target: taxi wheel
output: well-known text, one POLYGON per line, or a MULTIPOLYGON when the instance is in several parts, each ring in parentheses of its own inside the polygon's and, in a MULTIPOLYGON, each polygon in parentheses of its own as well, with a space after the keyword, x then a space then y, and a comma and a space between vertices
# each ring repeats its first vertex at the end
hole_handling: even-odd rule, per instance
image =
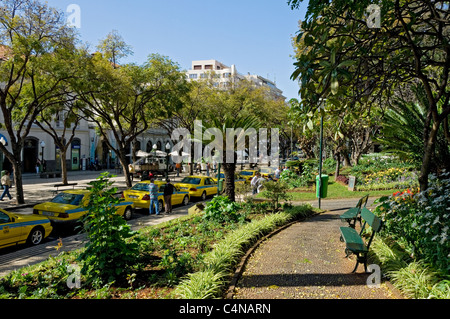
POLYGON ((124 212, 123 218, 128 221, 129 220, 131 220, 132 216, 132 211, 131 207, 127 207, 124 212))
POLYGON ((204 191, 201 196, 201 198, 204 202, 205 201, 207 196, 205 191, 204 191))
POLYGON ((163 201, 159 200, 158 203, 158 210, 160 214, 164 209, 164 206, 163 201))
POLYGON ((31 231, 29 236, 28 239, 28 243, 31 245, 39 245, 42 241, 44 237, 44 231, 42 228, 36 227, 31 231))
POLYGON ((189 197, 187 196, 185 196, 183 200, 183 205, 185 206, 189 204, 189 197))

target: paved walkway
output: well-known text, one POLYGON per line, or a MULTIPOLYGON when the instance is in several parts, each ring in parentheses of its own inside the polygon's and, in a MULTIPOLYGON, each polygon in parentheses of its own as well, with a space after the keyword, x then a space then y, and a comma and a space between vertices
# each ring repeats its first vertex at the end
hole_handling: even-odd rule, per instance
MULTIPOLYGON (((373 299, 393 299, 401 297, 389 283, 383 283, 380 288, 371 288, 366 285, 368 275, 363 273, 363 266, 359 266, 357 274, 350 274, 355 264, 354 259, 345 258, 344 245, 339 239, 339 228, 342 224, 339 219, 339 215, 349 208, 355 206, 358 199, 344 199, 340 200, 322 200, 321 208, 327 212, 303 222, 294 224, 266 241, 256 250, 249 260, 236 289, 235 299, 320 299, 324 298, 333 299, 356 298, 373 299)), ((56 253, 54 241, 47 244, 16 251, 12 254, 0 255, 1 262, 0 276, 15 268, 39 262, 56 253), (14 264, 8 265, 7 259, 14 264)), ((60 179, 42 179, 32 174, 24 175, 24 189, 26 204, 21 206, 25 209, 39 203, 53 198, 54 184, 60 183, 60 179)), ((77 187, 84 187, 92 180, 98 177, 101 172, 85 171, 83 172, 69 172, 69 181, 78 183, 77 187)), ((158 219, 147 217, 130 221, 134 229, 144 226, 157 223, 183 215, 188 213, 183 210, 176 214, 158 219)), ((75 249, 84 243, 84 235, 78 235, 64 239, 64 249, 75 249)), ((127 188, 122 174, 113 179, 120 190, 127 188)), ((0 208, 5 209, 17 208, 14 202, 5 201, 0 203, 0 208)), ((368 201, 368 208, 373 202, 373 198, 368 201)), ((311 205, 318 207, 318 202, 314 201, 311 205)), ((171 177, 173 181, 180 178, 171 177)), ((15 189, 10 193, 14 196, 15 189)))
MULTIPOLYGON (((340 241, 339 227, 343 225, 338 217, 349 207, 355 206, 357 199, 353 200, 324 200, 322 207, 330 210, 308 220, 294 224, 270 238, 261 244, 250 257, 242 275, 236 286, 234 299, 397 299, 401 297, 397 290, 388 283, 382 283, 380 289, 367 286, 367 279, 369 275, 364 273, 364 267, 360 265, 355 275, 351 273, 355 264, 355 259, 345 258, 345 244, 340 241)), ((368 205, 372 204, 373 198, 368 205)), ((316 203, 311 203, 316 207, 316 203)))

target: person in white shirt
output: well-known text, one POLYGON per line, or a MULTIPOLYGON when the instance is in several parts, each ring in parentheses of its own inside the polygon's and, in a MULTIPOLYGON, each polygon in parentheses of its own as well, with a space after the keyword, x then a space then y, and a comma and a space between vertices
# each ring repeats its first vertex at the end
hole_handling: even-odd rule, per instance
POLYGON ((259 193, 260 189, 262 185, 261 176, 262 175, 258 172, 253 178, 251 182, 253 196, 254 195, 258 193, 259 193))

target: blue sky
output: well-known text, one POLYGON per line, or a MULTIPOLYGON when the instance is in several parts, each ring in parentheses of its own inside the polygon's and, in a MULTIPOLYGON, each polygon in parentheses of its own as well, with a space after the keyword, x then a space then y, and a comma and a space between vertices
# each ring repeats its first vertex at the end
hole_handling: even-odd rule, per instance
POLYGON ((79 31, 81 40, 90 44, 93 50, 100 40, 113 30, 117 30, 134 51, 133 55, 121 61, 123 63, 131 62, 142 64, 150 53, 157 53, 167 56, 177 63, 185 70, 190 69, 192 60, 215 59, 229 66, 235 64, 241 74, 257 74, 276 82, 287 98, 298 98, 298 84, 289 79, 294 70, 292 57, 293 51, 291 39, 298 30, 298 21, 304 18, 306 3, 298 10, 291 10, 286 0, 174 0, 170 1, 154 0, 47 0, 49 5, 65 11, 70 4, 77 4, 81 10, 81 27, 79 31))

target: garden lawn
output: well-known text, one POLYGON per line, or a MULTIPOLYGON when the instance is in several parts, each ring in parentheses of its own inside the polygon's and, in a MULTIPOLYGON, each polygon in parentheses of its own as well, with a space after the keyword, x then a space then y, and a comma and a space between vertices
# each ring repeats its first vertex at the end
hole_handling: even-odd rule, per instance
MULTIPOLYGON (((327 199, 352 198, 360 198, 368 194, 372 197, 379 197, 392 195, 395 190, 364 191, 349 191, 347 186, 345 186, 335 181, 334 177, 330 176, 328 188, 328 194, 327 199)), ((288 192, 292 196, 291 201, 308 201, 317 199, 315 189, 308 189, 310 190, 302 189, 294 189, 288 192)))

